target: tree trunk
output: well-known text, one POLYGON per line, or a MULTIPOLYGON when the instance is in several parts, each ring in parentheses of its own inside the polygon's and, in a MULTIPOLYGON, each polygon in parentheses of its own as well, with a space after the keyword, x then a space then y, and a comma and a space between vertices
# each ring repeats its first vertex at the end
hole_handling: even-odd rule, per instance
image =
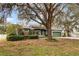
POLYGON ((51 17, 50 17, 47 24, 47 32, 48 40, 52 40, 52 34, 51 31, 52 33, 51 28, 51 17))
POLYGON ((64 35, 64 37, 70 37, 71 35, 70 36, 70 31, 69 30, 65 30, 64 35))
POLYGON ((67 37, 70 37, 70 31, 68 30, 65 32, 67 33, 67 37))
POLYGON ((65 26, 64 35, 66 37, 70 37, 71 35, 70 34, 70 30, 69 26, 65 26))
POLYGON ((47 31, 48 40, 52 40, 52 38, 51 27, 49 27, 48 26, 47 31))
MULTIPOLYGON (((52 19, 51 7, 50 7, 48 13, 48 17, 47 26, 47 30, 48 40, 52 40, 52 34, 51 31, 52 33, 51 29, 52 25, 51 26, 52 21, 51 23, 52 19)), ((51 6, 51 4, 49 5, 51 6)))

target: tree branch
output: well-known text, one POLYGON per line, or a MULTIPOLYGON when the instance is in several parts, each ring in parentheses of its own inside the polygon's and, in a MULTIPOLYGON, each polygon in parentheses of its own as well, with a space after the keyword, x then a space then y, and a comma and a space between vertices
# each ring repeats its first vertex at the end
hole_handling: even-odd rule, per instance
POLYGON ((66 5, 62 7, 53 17, 53 18, 57 15, 64 9, 66 5))
POLYGON ((40 24, 42 24, 42 23, 36 20, 31 17, 30 17, 32 20, 40 24))
POLYGON ((29 8, 35 13, 38 18, 42 23, 43 24, 46 26, 45 22, 43 20, 39 15, 31 6, 28 2, 27 4, 28 8, 29 8))

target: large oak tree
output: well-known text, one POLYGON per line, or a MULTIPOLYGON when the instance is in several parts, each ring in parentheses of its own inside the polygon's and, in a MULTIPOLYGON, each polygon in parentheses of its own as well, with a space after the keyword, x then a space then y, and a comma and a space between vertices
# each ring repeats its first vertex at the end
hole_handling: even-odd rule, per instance
MULTIPOLYGON (((56 20, 57 15, 59 15, 61 11, 62 11, 65 6, 65 4, 53 3, 33 3, 31 4, 27 3, 26 6, 27 4, 27 9, 31 11, 28 11, 31 13, 26 12, 26 15, 31 17, 29 17, 29 18, 39 23, 40 24, 44 25, 47 30, 48 38, 50 41, 52 38, 52 31, 51 26, 52 28, 52 22, 53 24, 54 20, 56 20)), ((25 12, 24 15, 25 17, 25 12)))

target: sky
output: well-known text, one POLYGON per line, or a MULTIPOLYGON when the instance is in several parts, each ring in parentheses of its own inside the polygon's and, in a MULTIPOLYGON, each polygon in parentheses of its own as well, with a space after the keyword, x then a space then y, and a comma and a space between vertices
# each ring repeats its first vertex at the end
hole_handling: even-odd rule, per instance
MULTIPOLYGON (((12 11, 12 13, 11 17, 9 17, 7 18, 7 22, 9 22, 13 24, 17 24, 17 23, 21 22, 18 18, 17 14, 19 13, 16 11, 12 11)), ((30 21, 28 25, 28 26, 33 25, 40 25, 38 23, 34 21, 30 21)))
POLYGON ((17 11, 12 11, 12 13, 11 17, 9 17, 7 18, 7 22, 9 22, 14 24, 18 23, 17 11))

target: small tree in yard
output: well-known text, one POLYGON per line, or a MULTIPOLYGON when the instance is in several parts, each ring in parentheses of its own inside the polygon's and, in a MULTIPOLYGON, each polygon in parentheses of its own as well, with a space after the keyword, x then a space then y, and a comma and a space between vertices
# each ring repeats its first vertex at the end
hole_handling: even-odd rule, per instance
POLYGON ((20 26, 16 24, 7 24, 6 27, 6 34, 11 35, 9 34, 19 35, 19 29, 21 29, 21 26, 20 26))

